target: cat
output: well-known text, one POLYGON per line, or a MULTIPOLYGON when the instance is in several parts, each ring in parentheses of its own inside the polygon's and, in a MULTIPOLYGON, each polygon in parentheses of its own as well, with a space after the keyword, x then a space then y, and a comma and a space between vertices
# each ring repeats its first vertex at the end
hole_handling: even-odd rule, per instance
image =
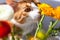
POLYGON ((40 16, 39 12, 40 12, 37 7, 34 3, 30 3, 25 1, 20 1, 22 2, 17 2, 14 9, 15 9, 15 13, 13 18, 12 18, 11 22, 16 25, 16 26, 21 28, 23 31, 23 36, 27 34, 33 32, 31 31, 36 30, 39 19, 40 21, 40 16))

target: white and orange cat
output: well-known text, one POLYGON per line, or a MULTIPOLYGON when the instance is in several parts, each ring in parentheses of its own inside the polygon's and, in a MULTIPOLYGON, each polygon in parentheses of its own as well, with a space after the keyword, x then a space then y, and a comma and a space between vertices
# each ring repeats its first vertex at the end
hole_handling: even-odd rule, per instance
MULTIPOLYGON (((19 1, 21 2, 16 2, 15 8, 13 9, 15 9, 15 13, 14 16, 11 21, 12 23, 19 27, 23 30, 23 35, 27 35, 26 34, 31 32, 37 28, 37 24, 40 18, 39 10, 38 10, 37 6, 33 3, 32 3, 24 1, 19 1)), ((38 2, 35 0, 34 0, 34 1, 38 2)), ((8 1, 7 3, 9 4, 8 1)), ((12 3, 14 3, 13 1, 12 3)), ((30 1, 30 0, 29 0, 29 1, 30 1)), ((31 1, 32 2, 32 0, 31 1)))

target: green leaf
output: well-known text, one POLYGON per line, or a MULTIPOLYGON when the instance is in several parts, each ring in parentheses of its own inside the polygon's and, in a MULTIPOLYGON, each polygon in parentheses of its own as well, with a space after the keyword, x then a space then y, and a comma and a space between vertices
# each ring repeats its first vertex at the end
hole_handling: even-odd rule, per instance
POLYGON ((49 27, 49 28, 46 34, 49 35, 51 34, 53 29, 58 22, 58 20, 56 20, 53 24, 53 26, 51 21, 49 27))

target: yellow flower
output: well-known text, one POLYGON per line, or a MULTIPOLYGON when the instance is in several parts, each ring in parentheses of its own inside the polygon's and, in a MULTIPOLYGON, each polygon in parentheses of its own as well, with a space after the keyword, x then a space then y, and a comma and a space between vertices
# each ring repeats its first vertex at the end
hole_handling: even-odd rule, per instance
POLYGON ((41 13, 42 15, 45 14, 43 15, 51 16, 53 14, 51 14, 53 10, 53 9, 50 5, 43 3, 42 4, 38 4, 38 9, 42 11, 41 13))
POLYGON ((38 5, 38 9, 44 8, 47 7, 49 7, 47 8, 51 7, 51 6, 45 3, 41 3, 43 4, 36 4, 38 5))
POLYGON ((41 31, 40 30, 37 34, 37 38, 42 39, 40 40, 46 39, 46 34, 41 31))

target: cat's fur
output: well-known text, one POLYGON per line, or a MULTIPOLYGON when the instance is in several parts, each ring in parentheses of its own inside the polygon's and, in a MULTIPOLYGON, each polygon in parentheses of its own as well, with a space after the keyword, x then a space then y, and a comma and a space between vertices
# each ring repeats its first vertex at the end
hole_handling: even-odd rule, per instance
MULTIPOLYGON (((40 18, 39 11, 34 3, 30 3, 25 1, 20 1, 22 2, 18 2, 14 9, 16 9, 15 12, 13 19, 11 21, 12 23, 19 27, 23 30, 23 35, 27 35, 26 34, 31 32, 37 28, 37 25, 39 18, 40 20, 39 16, 40 18), (27 10, 28 10, 30 11, 26 11, 27 10), (33 4, 33 5, 32 6, 32 4, 33 4), (32 10, 30 10, 30 9, 31 9, 32 10)), ((29 1, 30 1, 31 0, 29 0, 29 1)))

